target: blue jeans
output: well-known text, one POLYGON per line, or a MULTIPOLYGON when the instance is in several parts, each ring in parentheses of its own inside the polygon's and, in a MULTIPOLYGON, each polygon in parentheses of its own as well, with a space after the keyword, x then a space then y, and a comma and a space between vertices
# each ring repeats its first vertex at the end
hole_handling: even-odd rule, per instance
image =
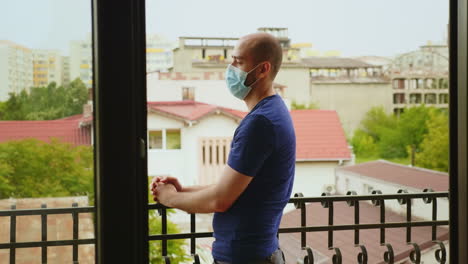
MULTIPOLYGON (((247 264, 285 264, 285 258, 283 253, 281 249, 277 249, 276 251, 272 253, 273 254, 263 260, 257 260, 248 262, 247 264)), ((220 261, 215 260, 214 263, 215 264, 230 264, 232 263, 220 261)))

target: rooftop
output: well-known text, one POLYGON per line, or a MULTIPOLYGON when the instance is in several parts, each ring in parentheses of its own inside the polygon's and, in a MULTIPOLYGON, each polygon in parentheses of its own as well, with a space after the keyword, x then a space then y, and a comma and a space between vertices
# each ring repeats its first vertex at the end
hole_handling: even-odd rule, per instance
POLYGON ((342 128, 337 112, 332 110, 292 110, 291 112, 296 134, 296 158, 298 161, 321 160, 347 160, 351 159, 351 152, 348 146, 343 128, 342 128))
POLYGON ((447 173, 421 168, 402 165, 383 160, 378 160, 345 167, 337 168, 337 172, 348 172, 357 175, 369 177, 390 183, 394 183, 411 187, 421 190, 427 188, 427 183, 430 182, 432 188, 436 191, 447 191, 449 188, 449 178, 447 173))
POLYGON ((369 64, 359 60, 350 58, 334 57, 311 57, 307 58, 303 58, 302 61, 303 64, 310 68, 325 69, 329 68, 330 69, 355 68, 376 68, 381 67, 375 65, 369 64))
POLYGON ((33 121, 0 121, 0 142, 15 140, 20 140, 30 138, 34 138, 48 143, 53 137, 75 145, 90 145, 91 141, 89 128, 83 128, 82 124, 90 118, 85 118, 81 115, 76 115, 67 118, 55 120, 33 121))

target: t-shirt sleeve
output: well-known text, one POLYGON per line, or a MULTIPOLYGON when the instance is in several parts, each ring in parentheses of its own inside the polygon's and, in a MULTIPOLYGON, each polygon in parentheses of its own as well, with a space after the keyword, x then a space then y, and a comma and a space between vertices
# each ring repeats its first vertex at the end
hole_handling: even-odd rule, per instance
POLYGON ((234 137, 228 159, 228 165, 233 169, 240 173, 253 177, 255 176, 262 167, 265 161, 272 153, 274 146, 274 133, 273 126, 269 120, 263 116, 255 115, 246 117, 249 118, 242 123, 234 137))

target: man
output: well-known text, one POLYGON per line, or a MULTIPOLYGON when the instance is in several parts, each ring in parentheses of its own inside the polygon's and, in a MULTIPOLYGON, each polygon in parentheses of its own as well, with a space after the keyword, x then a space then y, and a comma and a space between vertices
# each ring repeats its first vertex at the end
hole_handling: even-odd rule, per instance
POLYGON ((289 112, 281 98, 274 91, 273 82, 282 62, 282 49, 277 39, 267 33, 256 33, 241 37, 233 51, 233 61, 226 69, 226 80, 228 88, 234 96, 246 102, 249 112, 236 130, 233 139, 227 165, 216 184, 207 186, 182 187, 175 177, 158 177, 154 179, 151 188, 155 200, 169 207, 177 208, 192 213, 215 213, 213 223, 215 241, 212 248, 212 253, 216 263, 222 264, 229 263, 239 264, 252 263, 284 263, 284 256, 279 248, 277 233, 283 210, 291 195, 295 166, 295 134, 289 112))

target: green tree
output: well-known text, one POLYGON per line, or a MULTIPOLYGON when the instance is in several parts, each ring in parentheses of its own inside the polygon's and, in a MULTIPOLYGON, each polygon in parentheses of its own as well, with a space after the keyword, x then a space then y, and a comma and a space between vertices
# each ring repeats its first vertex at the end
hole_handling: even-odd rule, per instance
POLYGON ((406 158, 410 156, 414 166, 415 154, 421 151, 420 146, 424 137, 428 131, 427 124, 430 114, 435 109, 422 106, 405 109, 407 110, 398 118, 391 114, 387 114, 382 107, 375 107, 369 110, 360 124, 360 128, 356 130, 351 141, 356 155, 363 157, 368 157, 377 150, 376 158, 395 159, 406 158), (368 137, 373 138, 371 141, 368 137))
POLYGON ((0 118, 3 120, 48 120, 57 119, 73 115, 82 113, 82 108, 88 99, 88 90, 85 85, 80 79, 76 79, 66 86, 57 86, 55 82, 50 83, 47 87, 32 87, 29 93, 23 90, 19 95, 11 93, 8 100, 0 108, 0 118))
POLYGON ((34 139, 29 139, 25 140, 4 142, 0 144, 0 191, 0 198, 7 198, 12 197, 16 198, 33 197, 52 197, 82 195, 88 195, 92 202, 93 194, 93 166, 92 149, 88 146, 82 146, 76 147, 70 144, 61 142, 53 139, 51 143, 47 143, 34 139))
POLYGON ((430 117, 427 123, 428 132, 424 138, 420 147, 421 151, 416 154, 416 165, 425 168, 448 172, 449 164, 449 138, 448 115, 445 113, 434 111, 430 113, 430 117))
POLYGON ((303 104, 297 103, 294 99, 291 104, 291 109, 294 110, 312 109, 319 109, 319 107, 317 103, 313 103, 303 104))
POLYGON ((351 143, 353 147, 354 153, 358 156, 367 158, 370 157, 376 157, 378 154, 378 146, 375 142, 373 137, 363 131, 358 129, 359 130, 356 130, 351 141, 351 143))

